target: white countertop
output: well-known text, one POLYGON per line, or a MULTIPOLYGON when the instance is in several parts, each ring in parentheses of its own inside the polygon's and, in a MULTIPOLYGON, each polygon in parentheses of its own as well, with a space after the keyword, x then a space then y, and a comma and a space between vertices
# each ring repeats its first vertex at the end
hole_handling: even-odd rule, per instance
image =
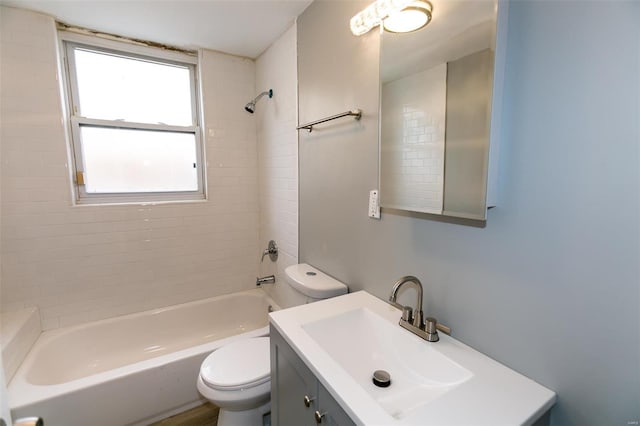
MULTIPOLYGON (((426 342, 398 325, 401 313, 397 308, 363 291, 271 313, 270 321, 357 425, 510 425, 531 424, 552 407, 556 400, 556 393, 448 336, 440 333, 440 341, 436 343, 426 342), (400 416, 392 416, 347 372, 305 331, 304 326, 314 322, 356 310, 365 308, 397 327, 399 331, 416 339, 420 345, 428 345, 443 355, 471 372, 472 376, 463 383, 400 416)), ((358 340, 367 336, 353 336, 353 344, 358 346, 358 340)))

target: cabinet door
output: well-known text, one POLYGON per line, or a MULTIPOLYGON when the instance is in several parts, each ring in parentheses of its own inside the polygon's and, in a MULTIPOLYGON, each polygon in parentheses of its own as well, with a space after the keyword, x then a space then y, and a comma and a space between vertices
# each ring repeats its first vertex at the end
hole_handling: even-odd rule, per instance
POLYGON ((320 424, 324 426, 355 426, 355 424, 325 388, 322 384, 318 383, 318 397, 319 413, 322 415, 320 424))
POLYGON ((312 426, 316 424, 314 414, 317 409, 317 379, 276 330, 271 326, 270 332, 271 348, 271 417, 273 426, 312 426), (308 407, 305 397, 309 400, 308 407))

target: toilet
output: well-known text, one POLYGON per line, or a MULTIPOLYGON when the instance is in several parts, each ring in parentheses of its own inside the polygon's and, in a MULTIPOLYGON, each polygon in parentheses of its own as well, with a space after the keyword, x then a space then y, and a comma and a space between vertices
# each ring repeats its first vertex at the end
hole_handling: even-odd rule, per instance
MULTIPOLYGON (((263 424, 263 416, 270 411, 270 349, 268 337, 257 337, 233 342, 213 352, 203 361, 197 381, 197 388, 201 395, 220 408, 217 426, 259 426, 263 424)), ((308 264, 289 265, 285 270, 286 281, 300 296, 304 304, 345 294, 349 291, 345 284, 332 278, 308 264)))

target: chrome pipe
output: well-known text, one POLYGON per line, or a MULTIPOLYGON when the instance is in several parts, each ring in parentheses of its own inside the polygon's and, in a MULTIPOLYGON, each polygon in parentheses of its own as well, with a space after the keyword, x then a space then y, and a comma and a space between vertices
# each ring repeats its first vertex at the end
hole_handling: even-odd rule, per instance
POLYGON ((256 286, 260 286, 263 284, 275 284, 275 282, 276 280, 274 275, 268 275, 270 276, 261 277, 257 277, 256 280, 256 286))
POLYGON ((357 120, 360 120, 362 116, 362 112, 360 109, 348 111, 321 119, 296 127, 297 130, 305 129, 310 132, 313 130, 313 126, 319 124, 341 118, 343 117, 352 116, 357 120))

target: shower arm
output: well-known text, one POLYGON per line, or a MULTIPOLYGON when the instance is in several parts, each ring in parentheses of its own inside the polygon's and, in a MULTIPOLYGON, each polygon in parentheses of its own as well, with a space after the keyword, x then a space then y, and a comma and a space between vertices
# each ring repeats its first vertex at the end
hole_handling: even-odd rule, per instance
POLYGON ((257 101, 263 97, 263 96, 268 95, 269 98, 272 98, 273 94, 273 90, 271 88, 270 90, 260 93, 252 102, 253 104, 257 103, 257 101))

